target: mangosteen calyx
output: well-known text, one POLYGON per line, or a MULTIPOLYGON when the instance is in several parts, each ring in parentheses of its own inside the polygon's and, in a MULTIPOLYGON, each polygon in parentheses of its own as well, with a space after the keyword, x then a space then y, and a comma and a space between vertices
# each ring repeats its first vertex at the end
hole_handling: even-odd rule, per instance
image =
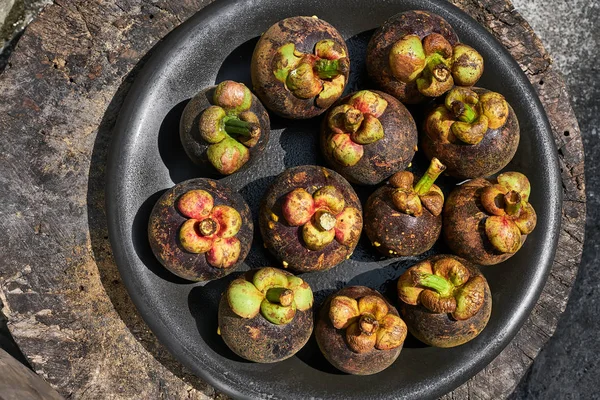
POLYGON ((327 139, 329 147, 334 158, 340 165, 348 167, 357 164, 363 156, 364 151, 363 146, 376 142, 384 137, 384 130, 379 118, 385 111, 388 104, 386 100, 376 93, 367 90, 363 90, 356 93, 348 99, 346 103, 339 105, 332 109, 328 116, 327 123, 332 132, 327 139))
POLYGON ((423 206, 435 216, 439 216, 443 208, 444 200, 444 196, 440 188, 434 183, 437 178, 446 168, 438 159, 434 157, 431 162, 426 172, 413 187, 414 175, 408 171, 404 171, 398 172, 391 177, 389 182, 391 186, 395 188, 391 194, 393 203, 397 210, 403 213, 417 217, 423 214, 423 206))
POLYGON ((256 114, 249 110, 252 105, 252 95, 250 91, 244 84, 231 81, 225 81, 216 86, 213 98, 213 105, 204 110, 200 116, 199 123, 199 130, 200 138, 209 143, 207 154, 210 163, 222 174, 230 174, 238 170, 249 160, 250 154, 248 149, 256 145, 261 135, 260 123, 256 114))
POLYGON ((484 208, 490 215, 485 221, 485 234, 496 250, 505 253, 515 253, 521 246, 521 235, 526 235, 532 232, 535 227, 537 220, 535 211, 529 202, 530 184, 526 176, 518 172, 507 172, 497 176, 497 183, 482 189, 480 200, 484 208))
POLYGON ((345 84, 345 75, 349 69, 349 60, 343 47, 333 40, 327 39, 319 41, 315 46, 313 54, 300 52, 296 48, 294 43, 287 43, 279 48, 273 62, 273 72, 276 78, 283 83, 288 90, 295 96, 302 99, 316 98, 315 102, 318 107, 327 108, 342 94, 345 84))
POLYGON ((282 205, 282 213, 287 223, 291 226, 301 226, 304 245, 311 250, 322 250, 335 239, 341 244, 348 246, 360 232, 362 225, 362 216, 360 211, 353 207, 347 207, 342 193, 335 186, 327 185, 316 190, 312 195, 303 188, 296 188, 286 195, 282 205))
POLYGON ((198 189, 186 192, 178 199, 177 209, 182 215, 188 218, 181 226, 179 230, 179 241, 183 249, 191 253, 200 254, 205 254, 207 262, 212 266, 218 268, 228 268, 232 266, 238 261, 241 250, 241 242, 235 237, 242 225, 242 219, 240 213, 235 209, 226 205, 215 205, 212 195, 206 191, 198 189))
POLYGON ((297 310, 302 311, 309 310, 313 304, 313 294, 309 285, 300 278, 292 275, 287 275, 277 269, 268 267, 258 270, 250 281, 243 277, 234 280, 229 286, 226 294, 228 303, 232 311, 240 317, 249 319, 256 317, 259 313, 270 322, 277 325, 283 325, 291 322, 296 314, 297 310))
POLYGON ((418 35, 412 34, 406 35, 392 45, 388 56, 389 67, 392 74, 396 79, 404 83, 415 82, 418 90, 423 96, 436 97, 440 96, 449 90, 456 84, 462 86, 471 86, 475 84, 483 72, 483 58, 475 49, 463 44, 457 44, 453 47, 444 36, 437 33, 432 33, 421 39, 418 35))
POLYGON ((337 329, 345 329, 345 336, 348 347, 355 353, 367 353, 374 349, 383 350, 388 350, 396 348, 402 345, 407 335, 407 327, 402 319, 390 312, 389 308, 384 300, 377 296, 369 295, 362 297, 357 300, 346 296, 338 295, 331 300, 329 312, 329 318, 333 326, 337 329))
POLYGON ((427 118, 425 127, 427 133, 431 138, 447 142, 474 145, 480 143, 489 129, 497 129, 505 126, 509 113, 508 103, 501 94, 493 92, 489 92, 479 95, 471 89, 460 87, 454 87, 446 96, 444 104, 437 107, 427 118))
POLYGON ((407 270, 399 279, 398 286, 399 296, 402 301, 411 305, 416 305, 420 304, 434 313, 448 313, 456 320, 466 320, 474 316, 480 310, 484 303, 486 282, 482 276, 478 275, 473 276, 463 264, 453 258, 442 258, 432 263, 428 260, 423 261, 407 270))

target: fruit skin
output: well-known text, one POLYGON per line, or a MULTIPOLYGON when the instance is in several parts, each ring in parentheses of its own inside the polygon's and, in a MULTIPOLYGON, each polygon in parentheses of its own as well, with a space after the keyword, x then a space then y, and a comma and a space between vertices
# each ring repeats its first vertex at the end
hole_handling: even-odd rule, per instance
MULTIPOLYGON (((492 295, 486 280, 484 302, 482 307, 473 317, 461 321, 455 320, 447 313, 434 313, 422 305, 410 305, 399 300, 401 315, 408 327, 409 332, 419 340, 424 343, 432 346, 446 348, 461 345, 475 338, 485 327, 491 315, 492 307, 492 295)), ((452 255, 437 255, 423 260, 433 262, 443 258, 453 258, 465 266, 473 276, 483 276, 475 265, 462 258, 452 255)))
MULTIPOLYGON (((323 154, 333 168, 350 182, 365 185, 374 185, 381 182, 397 171, 405 169, 411 161, 414 155, 418 140, 417 127, 410 113, 403 104, 393 97, 380 91, 370 90, 387 101, 387 106, 383 114, 378 118, 384 130, 383 138, 367 145, 363 145, 363 156, 354 166, 343 166, 335 160, 328 149, 327 141, 332 132, 327 123, 327 115, 323 122, 321 128, 320 144, 323 154)), ((353 93, 339 100, 330 110, 337 105, 346 103, 355 93, 353 93)))
POLYGON ((397 14, 389 18, 373 35, 368 45, 366 59, 369 76, 384 91, 406 104, 416 104, 425 101, 426 97, 418 91, 416 81, 405 83, 394 78, 391 72, 388 61, 388 55, 392 46, 405 35, 413 34, 418 36, 422 39, 432 33, 437 33, 441 35, 453 46, 458 43, 458 38, 450 24, 441 17, 435 14, 419 10, 414 10, 397 14))
POLYGON ((354 207, 362 214, 362 206, 354 190, 344 178, 334 171, 320 166, 306 165, 287 169, 277 177, 271 186, 266 192, 261 203, 259 215, 259 225, 265 246, 285 268, 300 272, 306 272, 326 270, 342 262, 351 255, 358 242, 360 235, 356 236, 349 245, 343 245, 335 239, 321 250, 310 250, 302 244, 302 226, 291 226, 286 222, 281 209, 283 200, 288 193, 297 188, 304 188, 312 195, 318 188, 329 185, 335 186, 343 195, 346 207, 354 207))
MULTIPOLYGON (((182 114, 179 127, 180 139, 184 149, 189 158, 197 165, 207 168, 208 175, 213 176, 222 176, 209 160, 207 154, 207 150, 211 144, 201 138, 198 125, 200 117, 203 111, 214 104, 213 98, 216 87, 216 85, 204 89, 192 98, 187 104, 182 114)), ((249 160, 235 172, 242 171, 252 164, 252 162, 259 158, 264 151, 269 139, 270 127, 270 121, 268 113, 258 98, 253 93, 251 106, 248 111, 253 112, 258 118, 260 125, 261 133, 256 144, 252 147, 248 147, 249 153, 249 160)))
MULTIPOLYGON (((482 265, 493 265, 503 262, 516 253, 503 253, 497 250, 486 236, 485 227, 485 220, 493 215, 485 209, 481 201, 481 195, 484 189, 492 186, 492 182, 483 178, 476 178, 457 187, 451 192, 446 200, 443 212, 443 226, 442 235, 452 252, 472 262, 482 265)), ((520 249, 528 236, 525 233, 520 235, 520 249)))
MULTIPOLYGON (((349 53, 345 41, 337 30, 327 22, 317 18, 301 16, 283 19, 274 24, 261 36, 254 51, 251 62, 251 73, 253 85, 253 89, 268 109, 285 118, 300 119, 312 118, 323 113, 327 109, 316 106, 314 97, 307 99, 299 98, 291 94, 284 84, 275 78, 273 71, 273 60, 279 48, 287 43, 294 43, 298 51, 305 53, 313 53, 316 43, 326 39, 332 39, 344 49, 347 57, 349 53)), ((343 75, 345 80, 344 87, 348 80, 349 69, 343 75)))
POLYGON ((177 276, 192 281, 206 281, 221 278, 236 270, 243 262, 249 252, 253 236, 253 224, 250 209, 242 197, 237 193, 217 181, 204 178, 199 178, 181 182, 165 192, 156 203, 150 215, 148 226, 148 237, 153 253, 162 265, 177 276), (200 189, 208 192, 213 196, 215 206, 222 205, 227 205, 236 209, 242 218, 242 225, 235 237, 240 241, 241 249, 238 261, 232 266, 228 268, 216 268, 207 263, 206 254, 195 254, 185 251, 181 246, 178 237, 181 225, 189 219, 182 215, 176 208, 177 202, 182 195, 193 189, 200 189))
MULTIPOLYGON (((277 325, 270 322, 259 312, 255 317, 249 319, 243 318, 234 313, 228 304, 227 297, 224 293, 219 303, 218 322, 221 336, 231 350, 239 356, 252 361, 262 363, 271 363, 281 361, 295 355, 306 343, 313 332, 313 308, 303 311, 297 309, 293 320, 287 324, 277 325)), ((244 276, 248 281, 252 281, 252 277, 256 270, 250 270, 244 276)), ((288 271, 280 271, 285 274, 291 276, 288 271)))
MULTIPOLYGON (((488 128, 483 138, 479 143, 472 145, 461 143, 456 144, 446 141, 437 140, 429 133, 425 123, 421 137, 420 145, 428 159, 436 157, 447 166, 446 172, 450 175, 459 179, 469 179, 488 176, 492 175, 504 168, 513 158, 517 150, 520 139, 520 129, 516 114, 508 102, 509 113, 506 122, 502 127, 495 129, 488 128)), ((480 96, 491 91, 481 88, 472 88, 480 96)))
POLYGON ((332 298, 336 296, 345 296, 356 299, 369 295, 377 296, 384 300, 389 308, 391 314, 399 316, 397 311, 379 292, 363 286, 350 286, 344 288, 328 297, 322 306, 319 312, 319 316, 315 325, 315 337, 321 351, 327 360, 334 366, 342 371, 356 375, 371 375, 382 371, 391 365, 399 356, 403 346, 384 351, 375 349, 369 352, 363 353, 357 353, 352 351, 348 346, 345 337, 345 330, 338 330, 333 326, 329 317, 329 309, 332 298))

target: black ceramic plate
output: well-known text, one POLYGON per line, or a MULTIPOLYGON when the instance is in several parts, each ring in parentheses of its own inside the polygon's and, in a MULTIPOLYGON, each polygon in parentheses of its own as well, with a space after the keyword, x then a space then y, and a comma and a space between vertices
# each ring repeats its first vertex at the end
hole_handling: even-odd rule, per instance
MULTIPOLYGON (((111 245, 122 277, 133 300, 151 329, 176 357, 197 374, 221 390, 240 398, 321 398, 334 399, 433 398, 457 387, 489 363, 515 335, 538 298, 554 257, 560 222, 561 189, 556 153, 549 126, 538 98, 517 64, 500 44, 482 27, 456 8, 443 1, 427 0, 372 2, 352 0, 238 1, 224 0, 208 6, 167 36, 144 65, 128 95, 115 129, 108 168, 107 207, 111 245), (217 334, 217 306, 220 294, 235 275, 203 285, 182 280, 165 271, 152 255, 148 242, 146 225, 151 208, 160 195, 173 184, 205 174, 188 161, 179 142, 178 121, 186 101, 202 88, 229 78, 249 82, 249 64, 252 51, 260 34, 276 21, 293 15, 316 15, 337 27, 348 43, 351 52, 352 72, 348 91, 371 86, 365 77, 364 53, 373 29, 394 13, 411 9, 426 9, 442 15, 452 24, 462 41, 477 48, 485 57, 486 69, 480 85, 504 94, 516 111, 521 125, 521 142, 515 158, 507 168, 521 171, 529 176, 533 188, 531 201, 538 214, 538 225, 521 250, 507 262, 483 269, 492 289, 494 306, 490 322, 482 334, 470 343, 449 350, 425 347, 410 339, 393 367, 373 376, 358 377, 342 374, 333 369, 318 352, 314 339, 297 355, 281 363, 264 365, 245 362, 232 353, 217 334)), ((244 172, 222 179, 246 198, 256 219, 259 201, 272 178, 285 168, 303 164, 323 164, 317 146, 318 119, 296 122, 272 118, 273 131, 265 156, 244 172)), ((380 260, 363 238, 351 259, 328 271, 303 275, 316 293, 317 305, 330 293, 348 284, 366 285, 383 292, 395 303, 394 282, 401 273, 418 259, 380 260)), ((255 268, 274 263, 262 247, 258 232, 245 268, 255 268)), ((446 191, 457 182, 448 179, 443 185, 446 191)), ((360 189, 363 202, 372 189, 360 189)), ((445 251, 442 244, 435 251, 445 251)), ((416 166, 423 162, 417 157, 416 166)))

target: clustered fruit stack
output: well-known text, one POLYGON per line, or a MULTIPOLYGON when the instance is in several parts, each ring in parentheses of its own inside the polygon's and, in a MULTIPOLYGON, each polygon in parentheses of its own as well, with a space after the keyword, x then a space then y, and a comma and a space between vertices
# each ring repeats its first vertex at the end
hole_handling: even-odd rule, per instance
MULTIPOLYGON (((490 178, 508 164, 517 150, 520 132, 515 112, 501 94, 474 86, 483 73, 483 57, 474 49, 460 42, 452 27, 442 17, 423 11, 409 11, 392 16, 373 35, 367 49, 366 63, 370 78, 381 90, 361 90, 341 97, 348 82, 351 62, 345 41, 333 26, 315 17, 291 17, 275 23, 260 37, 252 56, 251 71, 254 93, 243 84, 226 80, 197 94, 186 106, 180 122, 180 139, 190 159, 214 173, 229 175, 249 167, 264 150, 269 138, 270 124, 267 110, 289 119, 312 118, 324 113, 320 136, 320 148, 331 169, 309 164, 283 170, 264 195, 258 220, 265 246, 285 270, 268 267, 251 270, 234 280, 222 296, 218 312, 218 329, 225 343, 239 356, 255 362, 276 362, 291 357, 305 345, 314 330, 317 344, 330 363, 347 374, 372 375, 390 366, 399 355, 408 332, 427 345, 450 348, 471 341, 485 328, 492 310, 490 287, 477 265, 491 265, 505 261, 519 250, 536 223, 536 213, 529 202, 530 183, 520 172, 505 172, 490 178), (386 257, 417 256, 431 249, 441 235, 454 254, 439 254, 423 260, 404 271, 397 282, 399 312, 381 293, 363 286, 347 286, 325 300, 313 323, 313 294, 309 284, 290 272, 324 271, 351 257, 364 228, 373 249, 386 257), (431 164, 421 177, 407 170, 419 145, 431 164), (457 186, 447 197, 434 182, 442 174, 468 181, 457 186), (351 184, 377 185, 387 180, 368 197, 364 210, 351 184), (420 130, 404 104, 421 104, 426 111, 420 130)), ((234 271, 242 263, 250 250, 253 234, 252 216, 243 198, 216 180, 197 178, 177 185, 160 197, 149 219, 149 240, 156 257, 168 269, 182 278, 198 281, 218 279, 234 271)))

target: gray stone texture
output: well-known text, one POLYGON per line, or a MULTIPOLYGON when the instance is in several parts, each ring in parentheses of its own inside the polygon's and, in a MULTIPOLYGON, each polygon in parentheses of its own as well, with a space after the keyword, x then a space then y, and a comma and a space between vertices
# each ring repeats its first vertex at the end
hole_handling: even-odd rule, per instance
POLYGON ((600 391, 597 386, 600 364, 598 354, 600 350, 600 272, 597 261, 600 257, 599 205, 600 201, 600 170, 596 164, 600 159, 600 147, 598 143, 600 132, 600 66, 595 59, 600 41, 600 2, 593 0, 513 0, 515 7, 529 22, 544 44, 559 69, 563 74, 570 92, 571 99, 580 127, 586 155, 585 172, 587 191, 587 210, 586 233, 583 257, 567 308, 560 320, 555 334, 539 354, 513 395, 513 399, 588 399, 600 397, 600 391))

